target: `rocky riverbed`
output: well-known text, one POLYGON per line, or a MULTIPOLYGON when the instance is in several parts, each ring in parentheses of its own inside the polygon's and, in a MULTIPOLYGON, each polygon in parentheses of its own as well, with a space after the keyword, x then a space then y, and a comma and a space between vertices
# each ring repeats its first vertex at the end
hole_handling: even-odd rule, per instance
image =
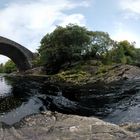
MULTIPOLYGON (((63 140, 91 140, 89 139, 98 140, 132 140, 130 139, 139 140, 140 138, 140 123, 126 123, 117 125, 103 121, 94 117, 85 117, 73 115, 69 115, 53 112, 48 111, 41 114, 38 114, 26 117, 19 122, 11 126, 3 124, 1 124, 0 135, 0 139, 9 140, 18 140, 23 139, 30 140, 34 139, 41 140, 53 140, 58 139, 63 140)), ((113 83, 117 81, 128 80, 134 80, 140 78, 140 68, 135 66, 125 65, 116 65, 110 66, 99 70, 97 67, 93 66, 88 67, 84 66, 81 72, 61 72, 58 74, 51 76, 44 75, 40 76, 41 68, 38 73, 37 70, 32 70, 25 73, 24 72, 22 76, 33 79, 44 80, 44 85, 43 90, 50 83, 61 85, 61 87, 71 88, 75 87, 79 89, 80 88, 90 88, 96 83, 113 83)), ((21 76, 21 74, 18 75, 21 76)))
POLYGON ((35 68, 22 73, 19 73, 11 74, 11 76, 21 76, 33 78, 44 78, 44 79, 47 83, 48 81, 52 83, 58 83, 66 85, 73 85, 71 86, 78 85, 82 85, 84 86, 89 84, 100 83, 110 83, 122 80, 140 79, 140 68, 136 66, 129 65, 115 64, 116 65, 98 66, 92 65, 92 62, 89 63, 91 64, 83 64, 80 68, 76 68, 74 67, 68 70, 62 71, 61 70, 58 74, 52 75, 46 75, 44 72, 44 68, 42 67, 35 68))
POLYGON ((30 116, 23 119, 23 120, 16 124, 12 126, 2 125, 0 131, 0 139, 3 140, 47 140, 98 140, 123 140, 121 139, 127 140, 131 140, 131 139, 135 140, 139 140, 140 136, 140 125, 138 124, 126 124, 119 126, 114 124, 108 123, 93 117, 84 117, 73 115, 68 115, 55 112, 50 112, 48 111, 41 114, 35 115, 30 116))

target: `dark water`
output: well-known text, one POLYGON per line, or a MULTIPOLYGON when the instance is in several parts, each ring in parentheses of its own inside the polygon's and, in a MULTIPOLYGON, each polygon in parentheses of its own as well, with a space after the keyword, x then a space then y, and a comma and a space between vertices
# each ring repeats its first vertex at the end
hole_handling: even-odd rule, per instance
POLYGON ((46 110, 56 111, 64 113, 76 114, 86 116, 96 116, 107 121, 112 122, 117 124, 127 122, 140 122, 140 80, 128 81, 123 81, 108 85, 93 85, 89 87, 81 88, 77 88, 69 87, 65 88, 57 85, 52 85, 48 83, 44 83, 43 80, 36 81, 25 78, 6 78, 1 75, 0 78, 0 122, 3 122, 7 124, 13 124, 19 121, 24 117, 31 114, 39 113, 42 111, 46 110))

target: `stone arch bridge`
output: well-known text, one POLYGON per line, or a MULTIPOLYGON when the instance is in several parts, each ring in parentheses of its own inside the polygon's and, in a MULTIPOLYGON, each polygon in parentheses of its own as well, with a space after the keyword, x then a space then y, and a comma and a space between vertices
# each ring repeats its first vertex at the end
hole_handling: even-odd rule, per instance
POLYGON ((10 58, 16 65, 19 70, 20 71, 24 71, 29 69, 32 68, 32 63, 31 63, 34 57, 34 55, 31 51, 19 44, 11 40, 0 36, 0 54, 3 55, 4 55, 10 58))

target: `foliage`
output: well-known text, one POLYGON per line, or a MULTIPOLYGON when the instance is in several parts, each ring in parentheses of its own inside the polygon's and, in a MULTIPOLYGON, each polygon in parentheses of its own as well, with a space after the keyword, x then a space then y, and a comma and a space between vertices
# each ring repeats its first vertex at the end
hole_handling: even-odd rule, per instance
POLYGON ((92 56, 94 57, 98 55, 98 56, 102 57, 107 53, 108 53, 109 50, 114 46, 114 42, 110 37, 108 33, 99 31, 95 31, 97 32, 90 32, 91 34, 91 40, 90 47, 92 56))
POLYGON ((68 70, 64 72, 62 72, 58 74, 57 73, 58 78, 66 82, 75 83, 73 84, 78 84, 82 81, 86 81, 90 76, 91 75, 87 72, 79 69, 75 70, 68 70))
POLYGON ((2 62, 0 65, 0 73, 4 73, 4 66, 2 62))
POLYGON ((134 44, 135 43, 129 43, 128 41, 124 40, 125 41, 118 42, 115 47, 115 49, 114 47, 111 51, 110 49, 110 55, 109 53, 111 61, 113 62, 126 64, 130 64, 134 63, 135 60, 134 59, 136 54, 136 50, 134 44))
POLYGON ((79 25, 77 25, 70 24, 65 27, 58 26, 52 33, 46 35, 41 41, 41 45, 39 49, 41 65, 42 64, 46 66, 47 73, 48 72, 52 73, 51 72, 55 73, 59 71, 60 68, 64 65, 68 66, 72 64, 71 63, 82 59, 82 51, 86 49, 85 48, 90 42, 89 32, 88 32, 86 28, 78 26, 79 25))
POLYGON ((5 73, 9 73, 13 72, 17 70, 15 63, 11 60, 8 60, 3 67, 3 72, 5 73))
POLYGON ((33 60, 32 63, 33 67, 37 67, 41 66, 40 59, 41 58, 37 55, 33 60))
POLYGON ((42 38, 40 47, 38 50, 39 56, 34 62, 36 67, 38 65, 42 65, 45 67, 47 74, 52 74, 56 73, 62 69, 66 69, 70 67, 77 62, 89 60, 94 60, 104 65, 111 65, 116 63, 129 64, 139 64, 140 66, 140 49, 136 49, 135 47, 135 43, 131 43, 126 40, 118 42, 111 39, 108 33, 100 31, 90 31, 85 28, 86 27, 81 27, 77 25, 70 24, 65 27, 58 26, 52 33, 47 34, 42 38))
POLYGON ((134 65, 140 66, 140 49, 138 48, 136 48, 135 51, 134 61, 134 65))

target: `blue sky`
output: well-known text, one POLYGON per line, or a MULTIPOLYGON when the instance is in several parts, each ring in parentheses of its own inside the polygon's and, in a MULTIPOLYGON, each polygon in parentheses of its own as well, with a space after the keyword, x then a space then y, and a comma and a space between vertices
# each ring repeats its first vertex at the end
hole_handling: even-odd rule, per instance
MULTIPOLYGON (((139 38, 140 28, 139 29, 140 21, 140 0, 50 0, 19 0, 0 0, 0 35, 14 40, 23 45, 32 51, 36 51, 38 49, 39 43, 41 39, 45 34, 54 30, 56 25, 60 25, 64 26, 70 23, 75 23, 82 26, 86 26, 90 30, 97 31, 104 31, 109 33, 112 39, 118 40, 118 41, 127 39, 131 42, 136 41, 136 47, 140 47, 140 42, 139 38)), ((8 59, 5 57, 0 57, 0 62, 4 62, 8 59)))

